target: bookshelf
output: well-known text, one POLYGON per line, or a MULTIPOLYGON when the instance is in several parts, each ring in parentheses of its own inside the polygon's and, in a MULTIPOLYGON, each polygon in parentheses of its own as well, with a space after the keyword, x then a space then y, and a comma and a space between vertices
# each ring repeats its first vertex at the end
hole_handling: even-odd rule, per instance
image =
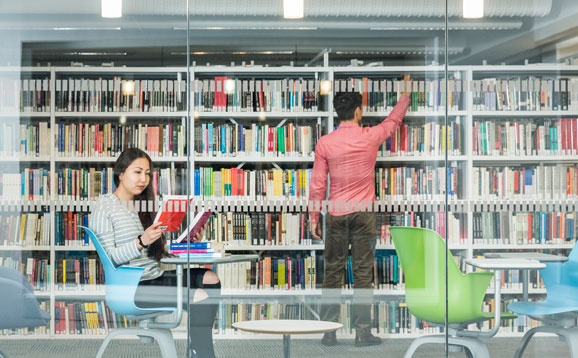
MULTIPOLYGON (((489 250, 548 250, 552 252, 568 252, 575 243, 562 238, 540 242, 519 241, 512 236, 509 243, 502 238, 476 235, 478 214, 498 212, 525 213, 560 213, 578 215, 578 204, 575 191, 569 196, 533 198, 525 195, 503 198, 492 196, 474 197, 474 175, 477 168, 532 168, 542 166, 574 168, 578 165, 578 155, 575 144, 567 148, 522 154, 515 149, 511 152, 482 154, 474 151, 474 123, 540 123, 558 123, 559 119, 578 118, 578 88, 573 85, 578 74, 578 66, 546 65, 522 66, 449 66, 454 101, 448 113, 450 126, 456 124, 453 141, 460 139, 449 156, 449 165, 455 168, 461 189, 449 201, 449 213, 461 213, 460 224, 463 238, 450 242, 450 249, 463 257, 471 257, 489 250), (494 85, 502 78, 508 86, 520 76, 520 83, 531 76, 542 81, 559 77, 568 78, 569 105, 567 111, 546 106, 537 110, 499 109, 479 109, 478 93, 482 83, 494 85)), ((14 123, 40 127, 42 122, 43 144, 50 149, 38 155, 0 148, 3 173, 20 173, 20 168, 45 169, 52 174, 68 169, 111 168, 119 152, 77 154, 58 149, 59 126, 85 124, 90 127, 121 123, 125 126, 145 124, 153 128, 168 124, 184 126, 187 117, 185 80, 188 68, 96 68, 42 67, 20 69, 22 78, 44 90, 42 106, 21 110, 15 107, 0 115, 0 123, 14 123), (152 108, 144 112, 129 99, 125 108, 121 106, 109 112, 63 110, 61 99, 64 80, 80 81, 81 88, 101 79, 113 81, 112 87, 122 92, 122 82, 114 83, 117 79, 146 82, 172 81, 175 94, 169 108, 152 108), (181 97, 178 102, 177 86, 181 97)), ((435 87, 444 72, 441 66, 360 68, 359 67, 254 67, 250 68, 196 67, 190 69, 191 88, 203 81, 213 80, 217 77, 233 79, 242 90, 244 82, 271 81, 268 88, 285 88, 284 79, 299 80, 301 85, 317 93, 320 81, 329 81, 333 91, 315 97, 316 107, 283 109, 263 107, 263 111, 243 111, 214 108, 191 108, 190 116, 195 119, 195 127, 210 123, 215 126, 246 124, 282 128, 288 125, 318 127, 322 136, 334 128, 336 117, 332 107, 333 94, 351 81, 351 90, 362 90, 363 78, 373 79, 372 87, 388 93, 388 82, 402 73, 411 73, 424 97, 417 95, 404 122, 417 133, 427 123, 441 123, 445 115, 443 105, 428 106, 429 101, 443 101, 426 89, 435 87)), ((47 288, 36 292, 52 314, 51 328, 42 332, 49 337, 64 337, 55 333, 55 303, 67 299, 84 301, 104 298, 103 288, 59 289, 55 281, 57 267, 52 263, 70 256, 94 255, 94 247, 81 245, 56 245, 56 214, 67 211, 89 213, 97 197, 58 195, 58 180, 50 179, 49 195, 24 201, 12 196, 0 196, 0 212, 4 215, 44 212, 51 224, 43 245, 7 245, 0 242, 0 257, 13 255, 34 256, 49 262, 47 288)), ((195 131, 191 130, 190 137, 175 138, 182 145, 167 152, 160 142, 148 151, 164 153, 151 156, 157 168, 177 172, 187 167, 235 168, 252 170, 269 169, 311 169, 314 160, 313 147, 308 154, 297 150, 282 153, 277 150, 238 152, 216 150, 212 153, 196 151, 195 131), (190 145, 192 156, 186 157, 185 143, 190 145)), ((245 196, 212 197, 196 200, 221 212, 256 213, 260 212, 289 213, 308 211, 307 196, 273 196, 253 198, 245 196)), ((402 215, 407 212, 440 212, 444 210, 443 194, 426 193, 409 196, 405 194, 380 196, 373 206, 374 210, 402 215)), ((376 168, 398 168, 443 167, 444 158, 440 143, 424 151, 396 150, 378 155, 376 168)), ((323 245, 311 243, 258 245, 235 243, 226 247, 230 252, 253 251, 265 254, 320 256, 323 245)), ((222 291, 228 299, 291 297, 318 297, 321 289, 285 289, 241 290, 232 288, 222 291)), ((364 123, 375 123, 389 114, 392 107, 370 98, 368 104, 375 103, 364 111, 364 123)), ((390 298, 398 303, 403 297, 403 289, 380 289, 374 291, 377 299, 390 298)), ((393 244, 379 241, 377 252, 393 253, 393 244)), ((505 291, 514 297, 522 291, 513 285, 505 291)), ((544 295, 544 288, 530 287, 530 294, 544 295)), ((522 227, 507 234, 528 233, 522 227)), ((488 232, 497 232, 489 221, 488 232)), ((345 289, 342 294, 347 298, 352 291, 345 289)), ((497 87, 486 93, 490 99, 497 87)), ((200 99, 192 93, 192 104, 200 99)), ((411 336, 411 334, 392 334, 386 336, 411 336)), ((556 216, 557 221, 569 219, 556 216)), ((166 176, 159 172, 159 180, 166 176)), ((152 92, 150 100, 157 98, 152 92)))

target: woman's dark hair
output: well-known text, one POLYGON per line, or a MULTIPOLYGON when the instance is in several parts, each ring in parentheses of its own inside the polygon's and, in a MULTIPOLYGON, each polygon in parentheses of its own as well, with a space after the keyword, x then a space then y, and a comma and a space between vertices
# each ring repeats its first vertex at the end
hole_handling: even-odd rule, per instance
MULTIPOLYGON (((114 166, 113 173, 114 171, 113 178, 115 186, 118 187, 120 180, 120 174, 123 174, 126 170, 136 159, 145 158, 149 162, 150 172, 153 173, 153 162, 147 153, 137 148, 128 148, 121 153, 114 166)), ((156 213, 143 210, 148 207, 148 201, 154 201, 155 198, 151 180, 147 186, 141 194, 135 196, 134 201, 140 203, 141 210, 139 210, 138 215, 144 229, 146 229, 153 224, 156 213), (146 206, 142 205, 147 202, 146 206)), ((163 235, 148 247, 148 257, 157 261, 159 261, 164 257, 168 257, 173 256, 166 251, 166 237, 163 235)))
POLYGON ((336 112, 340 121, 344 121, 353 119, 354 115, 355 109, 362 106, 362 97, 360 93, 354 92, 339 92, 335 97, 333 101, 333 105, 336 112))

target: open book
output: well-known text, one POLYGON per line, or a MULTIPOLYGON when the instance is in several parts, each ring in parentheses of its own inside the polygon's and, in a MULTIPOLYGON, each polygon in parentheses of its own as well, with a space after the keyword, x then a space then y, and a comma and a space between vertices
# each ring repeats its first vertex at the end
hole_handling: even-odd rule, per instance
POLYGON ((165 231, 174 231, 178 230, 188 210, 188 204, 194 199, 190 198, 187 202, 187 196, 177 195, 165 195, 163 198, 163 203, 155 218, 154 223, 161 222, 162 224, 159 228, 165 231))
POLYGON ((205 225, 211 216, 213 210, 207 209, 209 210, 198 212, 192 219, 189 224, 188 229, 183 231, 176 241, 181 242, 193 241, 196 235, 205 225))

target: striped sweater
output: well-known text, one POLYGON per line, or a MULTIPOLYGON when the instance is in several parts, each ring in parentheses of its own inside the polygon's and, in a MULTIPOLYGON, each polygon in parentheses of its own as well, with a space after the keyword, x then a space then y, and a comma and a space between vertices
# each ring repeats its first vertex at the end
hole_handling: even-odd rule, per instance
POLYGON ((141 280, 150 280, 160 276, 164 273, 159 267, 158 262, 152 259, 147 256, 147 249, 139 250, 137 244, 137 237, 145 232, 136 211, 131 211, 121 203, 117 196, 113 194, 108 194, 102 196, 98 201, 90 216, 89 225, 98 238, 104 249, 108 254, 114 264, 118 266, 123 265, 138 267, 144 267, 145 269, 141 280))

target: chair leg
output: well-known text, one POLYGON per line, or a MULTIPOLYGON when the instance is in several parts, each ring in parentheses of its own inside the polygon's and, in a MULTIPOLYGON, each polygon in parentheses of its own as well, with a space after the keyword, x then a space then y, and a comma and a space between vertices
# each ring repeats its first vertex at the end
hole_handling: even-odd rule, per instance
POLYGON ((514 358, 521 358, 529 342, 533 336, 537 333, 538 333, 538 329, 543 327, 537 327, 530 329, 523 337, 514 355, 514 358))
MULTIPOLYGON (((474 358, 489 358, 490 356, 486 346, 480 339, 473 337, 449 337, 448 344, 465 347, 469 351, 469 355, 474 358)), ((435 336, 425 336, 415 339, 410 345, 403 358, 411 358, 419 346, 426 344, 445 344, 445 336, 437 335, 435 336)))
POLYGON ((174 340, 171 331, 168 329, 156 329, 154 330, 146 330, 149 331, 153 331, 151 335, 158 343, 160 347, 161 353, 163 358, 176 358, 177 356, 176 348, 174 340))
POLYGON ((8 358, 8 356, 4 353, 1 351, 0 352, 0 358, 8 358))
POLYGON ((98 352, 96 358, 101 358, 105 350, 112 338, 122 335, 134 335, 154 338, 159 344, 161 352, 163 358, 173 358, 177 357, 176 348, 171 331, 167 329, 154 329, 124 328, 122 329, 117 329, 113 330, 107 335, 98 352))
POLYGON ((570 353, 571 358, 578 358, 578 328, 566 328, 550 326, 540 326, 531 329, 525 334, 516 351, 514 358, 521 358, 530 340, 535 334, 539 332, 544 333, 550 333, 555 334, 563 338, 568 342, 570 353))
POLYGON ((561 331, 560 335, 564 337, 567 341, 569 346, 570 353, 570 357, 573 358, 578 358, 578 328, 573 328, 569 329, 560 329, 561 331))

